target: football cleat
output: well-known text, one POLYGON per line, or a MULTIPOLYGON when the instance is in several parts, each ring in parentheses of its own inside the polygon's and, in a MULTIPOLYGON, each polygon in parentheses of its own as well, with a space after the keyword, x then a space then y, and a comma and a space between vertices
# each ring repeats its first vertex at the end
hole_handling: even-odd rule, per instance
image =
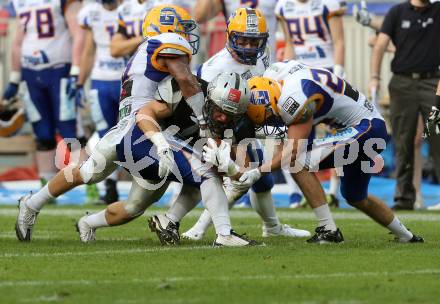
POLYGON ((196 241, 202 240, 204 236, 204 232, 199 231, 195 229, 195 226, 192 227, 192 228, 187 231, 181 234, 183 238, 191 240, 196 241))
POLYGON ((342 234, 338 227, 336 231, 327 230, 326 231, 325 226, 320 226, 315 229, 315 235, 311 237, 311 238, 307 240, 307 243, 328 244, 329 243, 340 243, 344 242, 344 239, 342 234))
POLYGON ((154 215, 148 219, 148 224, 151 231, 152 232, 156 233, 162 245, 178 245, 180 242, 179 227, 179 223, 175 223, 168 218, 167 216, 163 215, 154 215))
POLYGON ((30 208, 26 205, 26 201, 28 201, 32 194, 32 193, 24 196, 19 199, 18 204, 18 208, 19 210, 15 226, 16 235, 19 240, 27 242, 31 241, 32 231, 34 225, 39 212, 36 211, 30 208))
POLYGON ((279 225, 269 228, 263 225, 263 231, 262 236, 265 237, 276 236, 297 237, 310 237, 311 235, 310 231, 298 229, 293 228, 288 225, 284 224, 279 224, 279 225))
POLYGON ((87 213, 86 215, 80 218, 76 224, 76 230, 79 234, 79 235, 81 242, 86 243, 92 242, 96 240, 96 228, 92 228, 86 221, 86 217, 87 218, 89 214, 87 213))
POLYGON ((409 240, 404 240, 397 237, 395 239, 396 242, 403 243, 424 243, 424 241, 423 237, 413 234, 413 237, 409 240))
POLYGON ((231 230, 231 234, 229 235, 220 235, 219 233, 213 243, 213 247, 234 247, 255 246, 265 246, 265 244, 257 241, 246 238, 245 234, 240 235, 238 234, 233 230, 231 230))

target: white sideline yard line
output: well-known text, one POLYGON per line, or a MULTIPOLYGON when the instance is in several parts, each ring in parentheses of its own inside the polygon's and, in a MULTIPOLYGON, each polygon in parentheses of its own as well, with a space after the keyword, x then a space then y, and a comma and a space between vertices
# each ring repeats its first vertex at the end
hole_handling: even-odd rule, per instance
MULTIPOLYGON (((127 254, 150 253, 157 253, 162 252, 169 251, 196 250, 217 249, 211 246, 187 246, 183 247, 179 246, 180 247, 166 247, 144 248, 137 248, 117 250, 118 249, 110 250, 87 251, 77 252, 70 251, 62 252, 40 253, 6 253, 0 254, 0 259, 17 258, 21 257, 28 258, 53 257, 78 256, 108 255, 127 254)), ((86 243, 82 245, 87 246, 86 243)))
POLYGON ((206 276, 188 277, 182 276, 162 278, 149 278, 126 280, 63 280, 49 281, 45 280, 11 281, 4 281, 0 282, 0 288, 7 287, 30 286, 43 286, 47 285, 51 286, 68 285, 89 285, 128 284, 151 283, 183 282, 194 281, 204 281, 208 280, 215 281, 246 281, 253 280, 257 281, 270 280, 295 280, 318 279, 335 278, 358 277, 378 277, 401 276, 424 275, 440 275, 440 269, 420 269, 422 270, 387 272, 348 272, 326 273, 287 275, 272 275, 228 276, 220 276, 204 277, 206 276))
MULTIPOLYGON (((54 209, 43 209, 40 214, 40 216, 54 216, 77 217, 83 216, 87 208, 85 207, 81 209, 66 208, 54 209)), ((398 214, 398 217, 403 220, 426 221, 440 221, 440 213, 435 212, 431 213, 416 213, 408 213, 398 214)), ((315 214, 311 211, 301 211, 297 212, 278 209, 277 214, 281 220, 286 219, 315 219, 315 214)), ((333 218, 338 219, 365 220, 370 220, 367 216, 360 212, 355 211, 351 212, 333 212, 333 218)), ((251 209, 246 210, 232 209, 231 212, 231 217, 236 218, 246 218, 253 217, 258 218, 256 212, 251 209)), ((5 208, 0 208, 0 216, 11 217, 17 217, 17 207, 7 207, 5 208)), ((195 218, 200 216, 202 209, 197 209, 190 212, 185 218, 195 218)), ((151 215, 164 212, 165 209, 162 210, 146 211, 144 216, 151 216, 151 215)))

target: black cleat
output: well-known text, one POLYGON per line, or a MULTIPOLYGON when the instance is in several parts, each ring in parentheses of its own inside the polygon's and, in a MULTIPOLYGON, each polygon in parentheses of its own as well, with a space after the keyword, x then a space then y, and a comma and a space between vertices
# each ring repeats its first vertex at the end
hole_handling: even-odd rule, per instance
POLYGON ((395 239, 395 241, 401 243, 424 243, 424 241, 423 237, 415 235, 414 233, 413 236, 410 240, 406 241, 403 240, 398 238, 397 236, 395 239))
POLYGON ((344 239, 342 234, 338 227, 336 231, 327 230, 326 231, 325 226, 320 226, 315 229, 315 235, 311 237, 311 238, 307 240, 307 243, 328 244, 329 243, 340 243, 344 242, 344 239))
POLYGON ((148 219, 148 224, 150 231, 156 233, 162 245, 178 245, 180 242, 179 227, 179 223, 175 223, 168 218, 164 215, 154 215, 148 219))
POLYGON ((105 189, 106 191, 104 197, 102 198, 107 205, 108 205, 119 200, 119 195, 117 189, 117 183, 115 180, 111 179, 106 179, 105 182, 105 189))

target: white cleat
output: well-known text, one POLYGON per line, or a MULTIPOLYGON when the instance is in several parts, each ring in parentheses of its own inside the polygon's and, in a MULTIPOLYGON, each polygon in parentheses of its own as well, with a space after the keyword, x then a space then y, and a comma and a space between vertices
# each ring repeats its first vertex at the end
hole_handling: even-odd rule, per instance
POLYGON ((202 240, 204 236, 204 232, 201 232, 194 228, 196 227, 194 225, 192 228, 187 231, 183 233, 182 234, 182 238, 188 239, 190 240, 197 241, 202 240))
POLYGON ((240 235, 235 232, 232 229, 230 235, 222 235, 218 234, 215 240, 214 239, 213 247, 234 247, 255 246, 265 246, 265 244, 254 240, 247 239, 244 235, 240 235))
POLYGON ((440 203, 432 206, 427 207, 427 210, 436 211, 440 211, 440 203))
POLYGON ((18 207, 19 211, 17 217, 15 228, 17 238, 21 241, 27 242, 31 241, 32 231, 34 225, 39 212, 32 209, 27 206, 26 201, 28 201, 32 194, 32 193, 24 196, 19 199, 18 203, 18 207))
POLYGON ((292 237, 301 238, 310 237, 311 235, 310 231, 298 229, 293 228, 286 224, 280 224, 274 227, 268 228, 263 225, 263 230, 262 237, 281 236, 292 237))
POLYGON ((80 218, 76 224, 76 229, 79 234, 79 235, 81 242, 86 243, 92 242, 96 240, 96 228, 93 228, 87 223, 86 218, 87 218, 89 214, 86 214, 86 215, 80 218))

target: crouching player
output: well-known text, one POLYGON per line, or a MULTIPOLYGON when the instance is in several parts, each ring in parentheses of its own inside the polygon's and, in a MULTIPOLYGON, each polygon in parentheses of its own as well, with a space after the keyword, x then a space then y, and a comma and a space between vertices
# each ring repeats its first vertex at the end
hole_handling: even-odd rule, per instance
MULTIPOLYGON (((203 80, 210 81, 218 74, 223 71, 238 73, 243 79, 247 80, 254 76, 261 76, 269 65, 270 57, 267 42, 269 36, 265 18, 258 9, 239 8, 229 18, 227 26, 227 39, 226 46, 200 67, 197 73, 203 80)), ((274 185, 274 180, 272 174, 266 174, 251 187, 250 196, 251 205, 263 221, 262 232, 263 237, 276 236, 299 237, 307 237, 311 235, 309 231, 293 228, 288 225, 281 223, 276 213, 271 191, 274 185)), ((201 240, 211 223, 209 212, 205 211, 194 226, 182 234, 183 237, 193 240, 201 240)), ((249 188, 242 187, 234 189, 234 185, 227 180, 228 196, 230 207, 244 194, 248 192, 249 188)), ((247 151, 250 160, 263 162, 263 155, 261 145, 257 140, 247 151)), ((186 200, 184 192, 178 199, 186 200)), ((247 128, 245 124, 241 124, 241 129, 247 128)), ((254 134, 248 137, 255 138, 254 134)))
POLYGON ((30 241, 33 227, 38 214, 46 202, 51 198, 56 197, 82 184, 91 184, 101 181, 113 172, 116 168, 116 146, 136 122, 136 115, 140 108, 154 99, 154 95, 160 81, 169 75, 173 76, 182 90, 182 94, 196 116, 200 125, 204 124, 202 110, 204 102, 204 95, 196 78, 191 73, 189 66, 190 58, 198 51, 198 37, 191 32, 196 28, 196 24, 183 9, 173 6, 159 6, 151 10, 144 20, 143 29, 144 42, 139 47, 138 51, 131 59, 127 66, 123 76, 119 110, 120 116, 119 123, 103 137, 96 147, 96 158, 93 154, 84 165, 65 168, 56 175, 48 184, 35 194, 25 196, 19 200, 19 211, 16 224, 16 233, 19 240, 24 241, 30 241), (95 171, 90 171, 90 166, 95 171), (96 168, 95 163, 100 165, 96 168))
MULTIPOLYGON (((326 70, 312 68, 293 61, 285 63, 277 63, 266 71, 264 75, 278 78, 281 82, 271 78, 259 77, 252 78, 249 82, 252 93, 251 104, 248 110, 248 116, 259 126, 270 122, 281 123, 287 126, 288 143, 287 158, 280 153, 274 156, 272 162, 245 172, 238 180, 244 184, 252 184, 264 174, 281 167, 281 163, 286 164, 313 209, 318 221, 315 235, 307 241, 310 243, 338 243, 343 241, 342 232, 337 228, 325 199, 324 192, 314 172, 320 169, 337 168, 342 169, 341 184, 341 193, 350 205, 362 211, 377 222, 391 231, 399 242, 423 242, 423 238, 415 235, 406 228, 383 202, 376 198, 368 197, 368 186, 378 154, 385 148, 386 129, 384 120, 374 106, 364 96, 345 81, 326 70), (313 126, 319 123, 325 123, 337 128, 338 132, 323 139, 316 140, 312 143, 304 144, 313 126)), ((210 149, 219 151, 218 156, 223 155, 216 146, 210 149)), ((230 159, 223 157, 222 162, 230 163, 230 159)))
MULTIPOLYGON (((175 103, 151 101, 139 110, 137 117, 137 123, 116 146, 117 158, 121 165, 128 170, 134 179, 128 200, 124 202, 116 202, 110 205, 104 210, 95 214, 83 216, 78 223, 78 228, 81 240, 86 243, 95 239, 95 232, 97 228, 120 225, 126 223, 143 214, 148 207, 160 199, 171 181, 181 182, 185 188, 196 191, 200 189, 201 197, 206 207, 214 215, 213 220, 217 235, 214 245, 219 246, 235 246, 256 245, 255 241, 248 240, 232 231, 228 211, 227 199, 223 189, 221 179, 211 167, 201 162, 201 154, 196 151, 197 147, 201 148, 206 140, 201 139, 195 142, 195 149, 191 146, 198 135, 198 128, 194 123, 191 108, 183 101, 175 103), (195 136, 184 141, 177 138, 189 134, 195 136), (166 130, 161 132, 159 122, 166 130), (171 136, 169 132, 173 133, 178 132, 176 136, 171 136)), ((213 80, 212 84, 223 87, 235 83, 236 99, 230 102, 231 107, 214 109, 204 117, 209 125, 214 124, 227 128, 238 117, 246 113, 249 95, 246 81, 239 79, 238 74, 224 73, 213 80)), ((165 216, 155 216, 149 219, 150 229, 157 234, 162 244, 177 244, 180 238, 178 232, 178 223, 165 216)))

